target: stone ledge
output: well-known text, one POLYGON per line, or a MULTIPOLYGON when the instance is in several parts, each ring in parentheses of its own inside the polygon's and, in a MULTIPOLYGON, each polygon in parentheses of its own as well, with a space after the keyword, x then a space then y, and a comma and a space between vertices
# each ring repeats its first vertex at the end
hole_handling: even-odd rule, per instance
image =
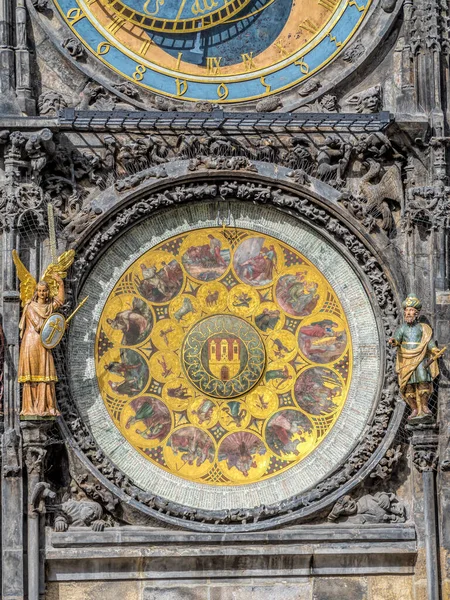
POLYGON ((142 579, 177 581, 199 578, 218 579, 227 578, 296 577, 343 575, 365 575, 386 573, 399 574, 413 574, 417 551, 415 528, 411 525, 375 526, 331 526, 325 525, 246 534, 195 534, 187 532, 131 527, 112 529, 99 533, 84 529, 74 529, 65 533, 57 533, 47 530, 46 558, 49 581, 129 580, 142 579))
POLYGON ((201 545, 210 544, 246 544, 258 542, 274 544, 279 543, 301 543, 312 542, 316 543, 331 542, 340 543, 344 542, 359 543, 363 541, 378 542, 412 541, 416 540, 416 533, 414 525, 409 524, 387 525, 356 525, 352 524, 332 525, 324 525, 293 527, 262 532, 234 533, 195 533, 188 531, 165 530, 160 528, 140 527, 127 526, 107 529, 103 532, 97 532, 84 528, 72 528, 67 532, 57 532, 47 529, 47 546, 55 548, 72 547, 123 545, 156 544, 160 545, 177 544, 201 545))

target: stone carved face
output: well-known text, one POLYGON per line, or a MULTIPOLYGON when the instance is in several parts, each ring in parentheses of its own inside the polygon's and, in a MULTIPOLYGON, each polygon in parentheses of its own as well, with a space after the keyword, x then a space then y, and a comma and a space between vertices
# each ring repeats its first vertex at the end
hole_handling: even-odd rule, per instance
POLYGON ((91 524, 92 522, 98 518, 98 514, 97 507, 94 505, 86 503, 83 503, 80 508, 80 519, 87 525, 91 524))
POLYGON ((349 515, 353 515, 357 513, 357 502, 348 496, 344 498, 344 502, 342 504, 341 510, 342 510, 341 514, 351 516, 349 515))

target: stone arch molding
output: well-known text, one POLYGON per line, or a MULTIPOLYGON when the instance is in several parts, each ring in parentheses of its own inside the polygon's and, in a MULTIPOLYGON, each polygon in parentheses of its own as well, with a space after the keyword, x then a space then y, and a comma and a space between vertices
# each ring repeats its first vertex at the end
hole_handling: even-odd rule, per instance
MULTIPOLYGON (((341 216, 335 199, 331 201, 310 187, 240 172, 236 173, 197 174, 175 180, 153 181, 128 194, 112 207, 78 245, 73 280, 77 282, 72 291, 75 296, 90 292, 91 316, 78 319, 70 334, 67 358, 67 378, 61 383, 59 391, 63 430, 84 469, 96 478, 101 485, 123 502, 147 515, 172 524, 202 531, 259 530, 305 518, 327 507, 371 473, 392 442, 403 412, 403 403, 396 404, 397 388, 391 351, 385 349, 384 339, 392 333, 398 315, 396 297, 391 285, 392 278, 380 267, 377 251, 369 241, 358 234, 355 224, 341 216), (215 495, 195 495, 197 491, 185 486, 180 495, 179 479, 169 477, 155 483, 155 472, 149 473, 147 479, 126 475, 120 465, 131 456, 129 447, 122 457, 114 451, 118 441, 113 439, 112 446, 102 434, 106 424, 95 392, 93 367, 85 362, 86 350, 93 340, 92 314, 96 320, 109 290, 103 286, 108 256, 123 254, 124 264, 130 264, 143 251, 141 235, 150 235, 146 242, 149 248, 171 220, 181 232, 191 226, 190 221, 196 219, 198 225, 217 224, 217 214, 220 218, 234 218, 255 231, 267 231, 268 224, 283 223, 277 230, 282 241, 295 243, 295 231, 305 240, 311 235, 333 250, 328 263, 321 265, 333 286, 339 287, 338 278, 333 281, 332 268, 338 263, 355 283, 363 309, 358 317, 358 307, 350 319, 351 336, 363 336, 358 354, 360 380, 364 382, 371 395, 364 408, 357 406, 360 395, 353 379, 354 390, 347 417, 357 433, 350 444, 339 446, 338 458, 331 472, 316 462, 317 477, 301 484, 305 474, 287 472, 288 478, 265 489, 252 487, 225 497, 220 489, 215 495), (113 246, 121 240, 126 244, 119 250, 113 246), (359 411, 364 417, 360 420, 352 420, 359 411)), ((341 288, 338 293, 346 311, 352 309, 341 288)), ((345 430, 344 422, 337 428, 334 443, 345 430)))

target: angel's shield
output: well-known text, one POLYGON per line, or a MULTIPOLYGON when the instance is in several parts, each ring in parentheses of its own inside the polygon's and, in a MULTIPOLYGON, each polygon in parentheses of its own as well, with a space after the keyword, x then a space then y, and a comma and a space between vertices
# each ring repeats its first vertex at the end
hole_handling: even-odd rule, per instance
POLYGON ((59 344, 64 334, 66 327, 66 321, 64 316, 59 313, 54 313, 49 317, 47 318, 42 327, 40 336, 42 345, 47 349, 53 349, 59 344))

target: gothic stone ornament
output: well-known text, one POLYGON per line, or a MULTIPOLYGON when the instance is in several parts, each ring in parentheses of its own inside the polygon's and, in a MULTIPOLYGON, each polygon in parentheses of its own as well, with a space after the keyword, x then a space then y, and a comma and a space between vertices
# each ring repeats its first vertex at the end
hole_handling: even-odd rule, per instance
POLYGON ((100 532, 104 530, 105 526, 105 521, 103 521, 103 511, 102 507, 99 503, 85 499, 83 500, 67 499, 60 507, 61 513, 55 519, 54 527, 55 531, 60 532, 68 531, 69 527, 91 527, 92 531, 100 532))
POLYGON ((75 0, 57 0, 56 5, 72 32, 92 54, 113 70, 133 83, 168 97, 197 102, 224 103, 244 101, 278 93, 308 78, 326 65, 343 50, 365 21, 371 5, 371 0, 359 3, 335 0, 312 3, 307 0, 220 0, 188 0, 184 3, 177 0, 148 0, 115 0, 108 4, 94 2, 78 4, 75 0))
POLYGON ((422 306, 421 302, 414 294, 410 294, 403 303, 405 321, 395 332, 393 337, 389 339, 390 344, 397 347, 397 355, 396 370, 398 374, 400 390, 411 410, 410 420, 424 419, 431 419, 431 412, 427 405, 433 389, 432 381, 439 375, 437 360, 443 351, 438 349, 435 342, 432 338, 434 332, 428 324, 418 322, 418 316, 422 306))
MULTIPOLYGON (((299 493, 284 501, 271 503, 251 509, 225 509, 207 510, 200 508, 193 509, 163 497, 154 492, 146 492, 135 485, 115 466, 111 463, 101 450, 95 451, 95 442, 80 418, 76 417, 77 409, 71 402, 67 389, 61 388, 61 392, 68 401, 64 405, 65 415, 72 432, 80 447, 88 449, 92 460, 99 470, 98 476, 103 484, 113 491, 115 485, 120 486, 137 508, 172 523, 181 523, 190 528, 212 531, 221 529, 221 525, 239 527, 239 523, 247 523, 246 527, 259 529, 270 526, 270 522, 282 523, 311 513, 338 497, 338 490, 349 489, 357 482, 356 474, 371 473, 375 463, 370 466, 372 454, 382 443, 393 412, 396 384, 390 369, 387 374, 386 385, 372 421, 368 426, 366 436, 349 455, 345 465, 333 475, 325 478, 306 493, 299 493)), ((367 274, 368 279, 381 310, 384 326, 388 334, 392 334, 392 325, 396 318, 397 312, 388 284, 377 262, 366 248, 344 226, 322 209, 315 207, 308 199, 280 193, 278 189, 235 180, 209 185, 198 183, 183 185, 149 197, 144 201, 135 202, 118 217, 106 223, 102 230, 82 249, 76 267, 76 277, 80 280, 107 241, 116 239, 119 233, 137 223, 158 208, 193 200, 222 199, 235 195, 259 202, 269 202, 289 209, 327 232, 346 247, 367 274)), ((398 411, 400 405, 395 409, 394 418, 398 424, 398 411)))
POLYGON ((393 493, 379 492, 373 495, 365 495, 357 500, 352 499, 351 495, 346 495, 340 498, 335 504, 332 510, 328 516, 328 521, 335 522, 343 521, 347 523, 361 524, 380 523, 401 523, 406 521, 406 513, 404 505, 393 493))

